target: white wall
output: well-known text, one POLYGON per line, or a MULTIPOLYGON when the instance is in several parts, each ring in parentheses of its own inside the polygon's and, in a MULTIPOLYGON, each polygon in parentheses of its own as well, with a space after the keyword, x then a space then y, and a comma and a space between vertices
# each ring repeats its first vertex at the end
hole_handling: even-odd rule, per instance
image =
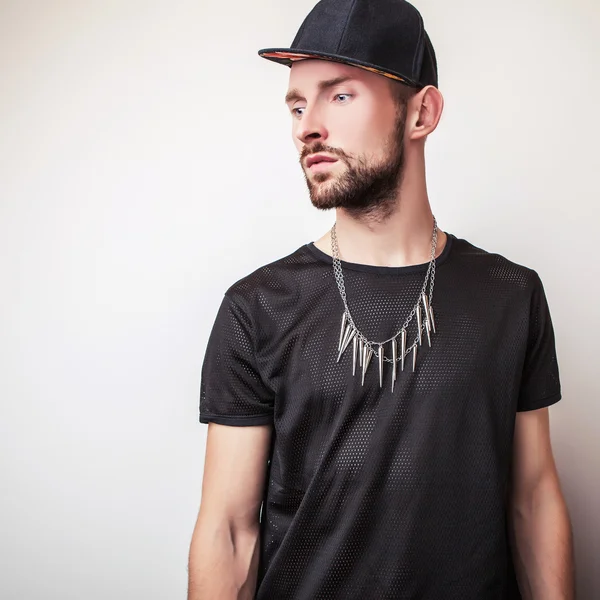
MULTIPOLYGON (((168 599, 185 597, 187 549, 200 497, 206 427, 197 422, 200 365, 222 291, 245 273, 320 236, 332 223, 333 214, 320 214, 310 204, 290 136, 290 125, 283 101, 289 70, 257 57, 259 47, 288 45, 313 1, 121 1, 4 1, 0 2, 0 449, 1 596, 3 600, 168 599)), ((600 598, 600 571, 593 566, 600 552, 600 486, 598 349, 598 190, 600 120, 597 114, 600 10, 595 0, 509 0, 502 2, 422 0, 418 3, 437 51, 446 109, 439 128, 427 145, 431 205, 443 229, 538 270, 544 282, 554 320, 564 398, 551 412, 555 451, 575 527, 581 600, 600 598)))

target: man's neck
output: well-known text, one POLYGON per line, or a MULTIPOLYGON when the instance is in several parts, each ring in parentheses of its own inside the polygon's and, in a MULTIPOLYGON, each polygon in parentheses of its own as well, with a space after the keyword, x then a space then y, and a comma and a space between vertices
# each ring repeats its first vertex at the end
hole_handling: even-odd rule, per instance
MULTIPOLYGON (((344 261, 369 265, 398 267, 425 263, 430 260, 433 229, 433 217, 426 194, 424 198, 413 198, 411 202, 404 198, 399 204, 400 208, 384 222, 358 220, 350 216, 342 209, 336 209, 336 228, 340 257, 344 261)), ((331 236, 329 231, 314 243, 321 250, 331 255, 331 236)), ((440 255, 446 244, 447 236, 438 226, 436 257, 440 255)))

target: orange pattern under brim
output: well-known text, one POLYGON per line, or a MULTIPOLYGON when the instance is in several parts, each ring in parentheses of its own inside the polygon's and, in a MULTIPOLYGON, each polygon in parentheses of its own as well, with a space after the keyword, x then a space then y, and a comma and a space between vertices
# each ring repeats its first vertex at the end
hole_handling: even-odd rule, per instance
POLYGON ((260 57, 271 58, 278 58, 287 59, 291 61, 296 61, 306 59, 317 59, 338 62, 367 70, 404 83, 408 85, 412 85, 409 81, 401 77, 379 69, 374 67, 368 66, 334 57, 281 51, 271 52, 260 53, 260 57))

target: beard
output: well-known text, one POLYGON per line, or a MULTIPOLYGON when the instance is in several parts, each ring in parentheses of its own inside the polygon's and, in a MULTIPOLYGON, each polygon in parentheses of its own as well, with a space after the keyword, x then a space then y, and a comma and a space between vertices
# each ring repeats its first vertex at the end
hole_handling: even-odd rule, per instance
POLYGON ((329 172, 317 172, 310 177, 303 171, 312 204, 321 211, 336 208, 342 208, 354 218, 369 218, 383 221, 395 211, 397 203, 397 193, 402 181, 405 163, 404 146, 403 142, 406 123, 406 109, 399 111, 391 136, 386 143, 388 150, 387 156, 380 163, 369 164, 364 157, 351 157, 342 150, 330 147, 319 141, 303 149, 300 158, 301 166, 307 155, 321 152, 325 152, 334 156, 347 167, 341 175, 335 175, 329 172))

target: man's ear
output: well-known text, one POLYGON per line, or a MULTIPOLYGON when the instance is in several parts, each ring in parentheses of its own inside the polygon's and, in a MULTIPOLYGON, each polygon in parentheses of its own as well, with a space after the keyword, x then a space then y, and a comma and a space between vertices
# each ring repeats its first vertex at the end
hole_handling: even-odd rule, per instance
POLYGON ((444 105, 444 99, 439 89, 433 86, 426 86, 413 97, 410 101, 407 108, 407 119, 406 124, 408 139, 416 141, 425 138, 436 129, 442 114, 444 105))

